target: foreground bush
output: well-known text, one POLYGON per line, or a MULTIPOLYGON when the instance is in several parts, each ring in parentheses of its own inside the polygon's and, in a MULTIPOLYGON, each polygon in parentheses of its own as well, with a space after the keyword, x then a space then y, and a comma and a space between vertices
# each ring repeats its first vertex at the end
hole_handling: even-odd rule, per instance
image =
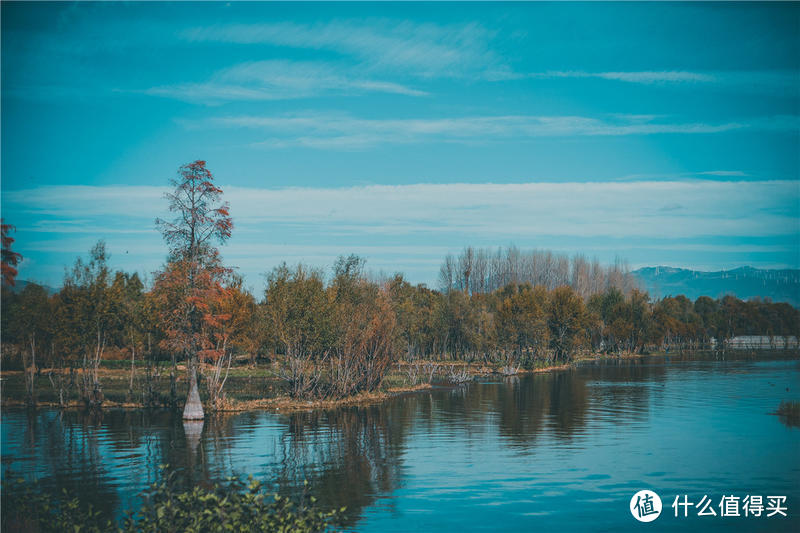
POLYGON ((61 496, 44 493, 36 483, 32 484, 22 479, 10 480, 8 472, 2 484, 1 522, 0 529, 4 532, 40 532, 44 533, 70 531, 92 533, 113 531, 118 528, 91 505, 82 506, 77 498, 70 498, 65 488, 61 496))
POLYGON ((142 495, 145 502, 137 512, 129 512, 120 525, 111 521, 90 505, 82 507, 77 498, 70 498, 66 491, 60 499, 42 492, 37 485, 20 480, 4 481, 2 489, 2 531, 49 532, 86 532, 90 533, 110 531, 132 532, 320 532, 332 530, 344 510, 325 512, 316 509, 313 496, 299 504, 288 498, 265 492, 261 483, 250 478, 247 483, 231 478, 226 484, 205 488, 197 487, 188 491, 177 490, 170 476, 164 481, 154 485, 142 495))

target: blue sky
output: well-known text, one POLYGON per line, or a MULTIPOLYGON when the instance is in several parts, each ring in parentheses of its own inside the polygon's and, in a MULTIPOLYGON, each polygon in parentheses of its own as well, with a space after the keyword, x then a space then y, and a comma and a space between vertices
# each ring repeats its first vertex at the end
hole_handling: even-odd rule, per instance
POLYGON ((165 214, 164 189, 181 164, 204 158, 230 201, 236 228, 222 255, 260 292, 263 273, 282 261, 329 265, 338 254, 361 253, 375 271, 404 272, 411 281, 434 284, 442 257, 467 245, 542 248, 594 256, 607 263, 619 255, 635 266, 668 265, 717 270, 743 265, 800 268, 800 4, 500 4, 22 3, 2 3, 2 216, 17 227, 17 248, 25 257, 19 277, 60 286, 65 268, 101 238, 108 242, 112 266, 148 274, 159 268, 167 253, 152 220, 165 214))

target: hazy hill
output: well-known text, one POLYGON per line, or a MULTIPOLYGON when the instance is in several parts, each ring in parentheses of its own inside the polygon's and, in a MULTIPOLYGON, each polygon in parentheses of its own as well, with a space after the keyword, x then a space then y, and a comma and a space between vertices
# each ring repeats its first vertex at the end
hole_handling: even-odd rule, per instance
POLYGON ((800 306, 800 270, 770 270, 745 267, 725 271, 707 272, 661 266, 641 268, 632 272, 653 298, 682 294, 694 300, 702 294, 716 298, 730 293, 742 299, 758 297, 771 299, 776 302, 787 302, 795 306, 800 306))
POLYGON ((25 280, 17 279, 13 287, 9 287, 12 292, 18 293, 22 291, 28 284, 36 284, 40 285, 51 295, 55 294, 60 290, 48 286, 25 280))

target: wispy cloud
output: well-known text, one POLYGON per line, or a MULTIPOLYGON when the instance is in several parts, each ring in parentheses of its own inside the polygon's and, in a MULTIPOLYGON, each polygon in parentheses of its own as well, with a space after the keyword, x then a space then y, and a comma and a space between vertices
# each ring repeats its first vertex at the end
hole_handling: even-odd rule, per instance
POLYGON ((343 94, 360 94, 368 92, 377 92, 417 96, 422 96, 428 93, 398 83, 367 77, 344 65, 306 61, 296 62, 280 60, 271 60, 240 63, 215 73, 209 80, 198 83, 187 83, 159 86, 145 90, 146 94, 168 97, 186 101, 207 104, 215 104, 239 100, 274 100, 304 98, 328 93, 343 94))
POLYGON ((723 177, 744 177, 748 175, 745 172, 736 170, 733 171, 729 170, 715 170, 711 171, 697 172, 698 175, 705 175, 723 177))
POLYGON ((568 78, 585 79, 592 78, 648 85, 668 85, 696 87, 701 86, 749 92, 770 92, 795 93, 800 82, 800 74, 796 71, 694 71, 676 70, 644 71, 595 71, 569 70, 567 71, 550 71, 530 73, 518 76, 535 79, 551 79, 568 78))
MULTIPOLYGON (((259 274, 281 261, 303 261, 318 265, 329 264, 338 254, 353 252, 367 255, 372 267, 410 272, 419 280, 431 279, 444 252, 465 244, 554 243, 558 249, 612 255, 627 251, 659 260, 669 251, 692 250, 705 253, 766 254, 789 258, 798 249, 795 237, 800 231, 800 189, 794 181, 747 181, 685 180, 671 181, 493 184, 447 184, 383 185, 337 188, 247 188, 222 185, 236 224, 233 238, 223 251, 227 262, 240 268, 255 285, 259 274)), ((14 214, 14 220, 37 220, 33 225, 19 224, 20 252, 54 271, 50 275, 57 282, 63 264, 86 252, 96 239, 107 237, 115 265, 151 272, 160 266, 166 252, 152 221, 166 214, 165 188, 129 186, 88 187, 62 186, 3 192, 4 211, 14 214)))
MULTIPOLYGON (((212 105, 237 100, 272 100, 305 98, 324 94, 347 95, 374 92, 423 97, 427 92, 406 83, 409 79, 425 79, 447 77, 496 80, 514 77, 509 66, 489 47, 493 33, 476 23, 457 25, 441 25, 400 20, 371 19, 367 20, 342 20, 313 24, 283 22, 264 24, 226 24, 189 28, 178 33, 188 43, 236 43, 252 47, 260 45, 313 50, 319 60, 311 61, 266 60, 243 63, 221 70, 205 81, 157 86, 145 90, 147 94, 212 105)), ((354 138, 348 143, 329 140, 326 144, 332 146, 363 142, 354 138)))
POLYGON ((477 23, 457 25, 443 25, 382 19, 363 20, 342 20, 313 24, 301 24, 286 22, 259 24, 224 24, 190 28, 179 34, 189 42, 216 42, 266 45, 331 51, 355 60, 362 68, 377 71, 401 72, 422 77, 452 76, 456 77, 475 76, 492 79, 510 77, 510 68, 489 46, 494 34, 477 23))
MULTIPOLYGON (((796 182, 778 181, 736 181, 687 180, 675 181, 494 184, 442 184, 384 185, 338 188, 298 188, 268 189, 225 187, 225 196, 239 225, 249 228, 304 224, 339 232, 372 233, 460 232, 505 235, 590 235, 609 236, 660 235, 664 227, 670 227, 670 236, 791 234, 797 230, 800 192, 796 182)), ((109 187, 53 186, 4 193, 4 203, 11 207, 58 219, 89 221, 94 217, 116 216, 150 221, 164 212, 164 187, 119 186, 109 187)), ((62 231, 55 225, 51 231, 62 231)))
POLYGON ((342 113, 309 113, 305 114, 270 116, 233 116, 209 119, 212 125, 254 129, 271 135, 255 144, 270 148, 279 148, 295 146, 325 149, 361 149, 384 143, 455 142, 489 142, 494 140, 525 139, 544 137, 649 135, 660 134, 710 134, 745 129, 768 130, 795 130, 798 126, 798 117, 792 116, 769 117, 719 123, 686 122, 648 115, 614 115, 603 117, 510 115, 423 119, 365 119, 342 113))
POLYGON ((572 71, 548 71, 528 74, 524 77, 544 79, 553 78, 596 78, 646 84, 660 83, 699 82, 710 82, 715 81, 715 77, 709 73, 682 71, 636 71, 602 72, 572 71))

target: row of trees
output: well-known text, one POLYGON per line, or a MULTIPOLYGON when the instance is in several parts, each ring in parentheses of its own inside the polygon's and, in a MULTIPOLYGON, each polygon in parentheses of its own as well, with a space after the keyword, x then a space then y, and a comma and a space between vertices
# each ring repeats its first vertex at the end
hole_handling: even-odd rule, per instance
POLYGON ((88 261, 78 259, 54 295, 31 283, 18 292, 10 291, 20 256, 11 251, 10 226, 3 225, 3 305, 2 321, 3 365, 16 355, 26 371, 27 397, 34 399, 35 373, 42 367, 63 369, 50 375, 62 401, 72 386, 88 406, 102 405, 101 362, 110 356, 130 358, 129 399, 139 395, 144 404, 164 403, 153 384, 164 368, 154 362, 169 361, 169 404, 177 401, 178 364, 185 364, 190 387, 184 417, 202 418, 197 373, 202 370, 211 409, 223 405, 227 372, 237 356, 272 360, 292 396, 303 398, 336 398, 377 390, 395 360, 445 359, 499 363, 512 370, 539 364, 568 362, 579 351, 620 353, 660 349, 703 348, 737 335, 799 335, 799 311, 788 305, 756 300, 745 302, 729 295, 721 299, 670 297, 652 303, 647 294, 636 289, 624 263, 608 266, 541 251, 465 249, 458 257, 447 256, 441 270, 441 291, 407 282, 401 274, 389 279, 369 280, 361 257, 340 257, 330 274, 304 266, 279 266, 269 273, 263 297, 258 300, 243 287, 241 278, 223 264, 217 246, 229 239, 234 223, 203 160, 182 166, 167 199, 175 219, 156 221, 170 249, 166 262, 147 285, 135 274, 111 270, 103 241, 91 250, 88 261), (137 359, 145 363, 141 390, 135 390, 137 359))
POLYGON ((617 353, 662 349, 697 349, 723 345, 724 340, 739 335, 796 336, 800 333, 800 312, 788 304, 758 300, 744 301, 730 295, 717 300, 704 296, 693 302, 684 296, 668 297, 653 303, 645 292, 633 288, 626 294, 614 285, 585 299, 568 284, 549 290, 528 284, 510 284, 489 294, 468 294, 463 291, 436 292, 421 286, 411 286, 399 276, 389 283, 397 315, 404 352, 409 358, 445 355, 454 358, 472 360, 478 358, 507 360, 512 363, 530 365, 537 359, 547 361, 566 361, 577 351, 617 353))
POLYGON ((322 272, 299 265, 293 269, 283 265, 273 270, 269 276, 259 325, 256 329, 263 333, 262 346, 282 355, 281 375, 289 384, 291 394, 296 397, 343 397, 363 392, 373 391, 379 386, 394 360, 395 352, 396 317, 388 290, 384 286, 368 281, 363 274, 363 260, 355 256, 337 260, 331 282, 326 287, 322 272))
MULTIPOLYGON (((716 299, 701 297, 693 302, 682 295, 651 302, 646 293, 633 289, 627 295, 614 286, 585 300, 569 285, 550 290, 529 284, 511 284, 489 294, 467 294, 462 291, 442 292, 411 284, 399 274, 390 280, 370 281, 365 275, 363 259, 351 255, 336 262, 331 276, 302 265, 291 267, 283 265, 270 272, 263 297, 258 300, 242 287, 241 280, 230 272, 225 279, 200 281, 194 298, 201 315, 197 331, 180 329, 190 310, 182 306, 184 287, 176 281, 184 276, 179 262, 159 273, 148 290, 136 273, 111 272, 102 242, 91 250, 89 261, 78 260, 66 278, 62 290, 50 296, 43 287, 30 283, 17 293, 4 290, 2 324, 4 355, 19 354, 26 368, 76 368, 78 393, 90 406, 102 403, 99 364, 107 356, 131 359, 130 397, 136 397, 134 374, 141 367, 133 364, 144 357, 145 372, 153 372, 152 361, 169 361, 170 396, 175 402, 178 364, 194 365, 204 361, 203 372, 212 406, 222 401, 226 370, 236 356, 253 362, 258 358, 278 363, 278 371, 294 397, 341 397, 376 389, 395 360, 448 359, 528 367, 543 363, 565 362, 581 351, 620 353, 664 349, 707 349, 737 335, 798 336, 799 312, 788 304, 752 300, 746 302, 731 296, 716 299), (195 345, 197 360, 193 363, 187 346, 195 345)), ((155 390, 144 391, 143 398, 157 404, 155 390)))
POLYGON ((439 274, 439 287, 444 292, 456 290, 472 294, 482 294, 494 292, 510 285, 530 284, 552 290, 561 286, 569 285, 584 299, 601 292, 610 287, 614 287, 626 293, 637 286, 627 263, 619 258, 610 266, 603 266, 596 257, 590 262, 584 255, 578 254, 572 257, 546 250, 536 250, 522 251, 512 245, 511 247, 495 249, 466 247, 457 257, 449 253, 442 263, 439 274))

